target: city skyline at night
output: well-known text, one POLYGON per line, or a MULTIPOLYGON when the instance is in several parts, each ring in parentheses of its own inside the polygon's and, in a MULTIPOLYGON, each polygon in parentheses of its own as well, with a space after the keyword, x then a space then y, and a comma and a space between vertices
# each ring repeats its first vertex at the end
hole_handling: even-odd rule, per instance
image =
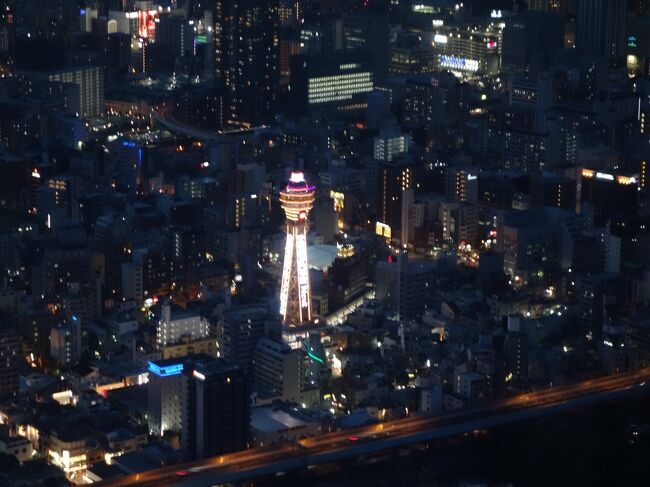
POLYGON ((650 0, 0 0, 0 486, 273 486, 278 485, 475 487, 646 486, 650 429, 650 0))

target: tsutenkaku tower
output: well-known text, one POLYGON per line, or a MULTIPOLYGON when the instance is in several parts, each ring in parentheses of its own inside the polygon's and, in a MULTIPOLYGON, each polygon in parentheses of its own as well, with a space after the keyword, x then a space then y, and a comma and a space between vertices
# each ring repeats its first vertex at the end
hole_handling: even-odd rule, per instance
POLYGON ((295 327, 310 322, 312 318, 312 310, 307 249, 308 214, 312 207, 315 199, 315 188, 308 185, 302 172, 292 172, 286 189, 280 192, 280 202, 285 212, 286 218, 286 240, 281 287, 280 306, 280 312, 284 324, 295 327))

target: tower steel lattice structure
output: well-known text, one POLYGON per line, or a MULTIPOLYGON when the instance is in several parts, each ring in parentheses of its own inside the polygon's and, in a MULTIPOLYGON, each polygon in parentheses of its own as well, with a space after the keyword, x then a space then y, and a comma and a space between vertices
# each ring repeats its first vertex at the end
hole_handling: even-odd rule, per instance
POLYGON ((284 324, 294 327, 309 323, 312 318, 312 309, 307 250, 308 214, 312 207, 315 199, 315 187, 308 185, 302 172, 292 172, 288 184, 284 190, 280 192, 280 202, 285 212, 286 218, 286 240, 281 287, 280 306, 280 312, 284 324))

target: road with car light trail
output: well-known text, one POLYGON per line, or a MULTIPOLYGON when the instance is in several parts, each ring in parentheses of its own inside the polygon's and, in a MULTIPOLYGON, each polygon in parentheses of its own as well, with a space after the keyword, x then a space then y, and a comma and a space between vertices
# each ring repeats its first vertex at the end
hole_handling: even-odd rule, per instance
POLYGON ((106 486, 124 486, 128 485, 157 486, 170 485, 205 486, 250 479, 266 475, 281 474, 289 470, 308 469, 320 464, 324 464, 403 446, 451 436, 499 425, 526 420, 622 397, 650 393, 650 368, 648 368, 524 394, 484 404, 479 407, 459 410, 435 416, 418 415, 407 418, 329 434, 265 448, 248 450, 131 475, 100 483, 106 486))

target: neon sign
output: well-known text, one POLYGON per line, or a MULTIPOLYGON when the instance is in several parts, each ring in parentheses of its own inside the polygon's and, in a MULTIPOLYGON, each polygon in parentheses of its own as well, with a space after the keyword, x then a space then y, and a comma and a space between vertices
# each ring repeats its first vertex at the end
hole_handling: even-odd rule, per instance
POLYGON ((173 364, 165 366, 160 366, 150 361, 148 363, 148 370, 153 373, 161 377, 173 376, 183 373, 183 364, 173 364))

